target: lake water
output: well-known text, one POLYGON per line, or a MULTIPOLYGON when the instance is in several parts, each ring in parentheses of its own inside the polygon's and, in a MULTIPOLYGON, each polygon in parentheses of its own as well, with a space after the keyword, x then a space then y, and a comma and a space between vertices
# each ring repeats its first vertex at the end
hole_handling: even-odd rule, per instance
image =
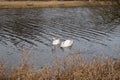
POLYGON ((56 54, 60 56, 61 57, 70 55, 72 53, 81 53, 83 57, 84 56, 88 57, 89 58, 95 54, 98 55, 103 54, 106 56, 111 56, 114 58, 118 58, 120 53, 120 11, 118 8, 110 7, 91 7, 89 8, 85 7, 81 7, 83 8, 51 8, 31 9, 0 9, 0 58, 5 64, 10 66, 17 65, 20 63, 21 54, 24 53, 30 53, 30 58, 29 62, 34 64, 39 67, 50 63, 53 61, 53 55, 56 54), (59 45, 53 50, 52 41, 53 37, 61 39, 61 41, 63 41, 67 39, 73 39, 74 41, 73 45, 71 48, 61 49, 59 45))

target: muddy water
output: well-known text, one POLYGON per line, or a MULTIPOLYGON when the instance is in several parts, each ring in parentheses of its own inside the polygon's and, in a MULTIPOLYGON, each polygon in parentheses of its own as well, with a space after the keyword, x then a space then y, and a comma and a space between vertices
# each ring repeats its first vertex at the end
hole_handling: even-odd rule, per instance
POLYGON ((94 54, 103 54, 106 56, 111 56, 114 58, 118 58, 120 51, 120 14, 119 16, 120 11, 118 8, 104 7, 98 7, 96 8, 92 7, 90 8, 53 8, 33 9, 0 9, 0 59, 1 59, 6 63, 4 64, 8 64, 11 66, 16 65, 20 63, 21 54, 23 53, 24 55, 28 53, 30 53, 30 58, 29 62, 32 63, 36 64, 36 66, 42 66, 46 64, 48 64, 53 61, 53 55, 56 54, 62 57, 65 56, 69 55, 74 52, 80 53, 84 56, 90 57, 94 54), (52 39, 53 37, 61 39, 61 41, 63 41, 67 39, 73 39, 74 41, 73 45, 71 48, 61 49, 59 44, 54 50, 52 44, 52 39))

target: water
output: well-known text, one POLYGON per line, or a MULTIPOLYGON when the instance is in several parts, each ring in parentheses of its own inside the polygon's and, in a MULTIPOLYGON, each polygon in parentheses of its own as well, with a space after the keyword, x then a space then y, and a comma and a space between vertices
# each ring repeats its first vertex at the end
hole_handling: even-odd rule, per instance
POLYGON ((22 53, 30 53, 30 63, 36 64, 36 66, 42 66, 50 63, 53 61, 53 57, 54 53, 62 57, 65 56, 69 55, 74 52, 80 53, 84 56, 90 57, 94 54, 100 55, 99 54, 103 53, 104 55, 111 56, 114 58, 118 58, 120 51, 120 14, 119 16, 120 11, 118 8, 104 7, 92 7, 90 8, 52 8, 32 9, 0 9, 0 59, 2 59, 5 63, 6 64, 10 66, 17 65, 20 63, 20 58, 22 53), (60 49, 59 44, 53 52, 52 39, 54 37, 61 39, 61 41, 67 39, 73 39, 74 41, 74 45, 70 48, 64 49, 60 49), (23 52, 24 49, 27 52, 23 52))

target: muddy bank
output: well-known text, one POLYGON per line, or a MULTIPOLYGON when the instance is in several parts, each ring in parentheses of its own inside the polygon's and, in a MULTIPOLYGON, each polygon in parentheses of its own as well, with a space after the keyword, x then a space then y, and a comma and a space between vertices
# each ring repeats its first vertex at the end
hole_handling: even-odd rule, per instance
POLYGON ((106 2, 102 1, 91 2, 87 1, 1 1, 0 4, 0 8, 41 8, 56 7, 79 7, 94 6, 104 6, 115 5, 117 4, 109 1, 106 2))

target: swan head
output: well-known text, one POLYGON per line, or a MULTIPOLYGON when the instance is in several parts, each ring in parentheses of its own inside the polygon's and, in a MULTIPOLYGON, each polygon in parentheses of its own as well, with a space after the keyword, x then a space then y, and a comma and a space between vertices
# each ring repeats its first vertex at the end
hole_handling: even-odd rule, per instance
POLYGON ((53 37, 52 39, 53 41, 57 39, 53 37))

